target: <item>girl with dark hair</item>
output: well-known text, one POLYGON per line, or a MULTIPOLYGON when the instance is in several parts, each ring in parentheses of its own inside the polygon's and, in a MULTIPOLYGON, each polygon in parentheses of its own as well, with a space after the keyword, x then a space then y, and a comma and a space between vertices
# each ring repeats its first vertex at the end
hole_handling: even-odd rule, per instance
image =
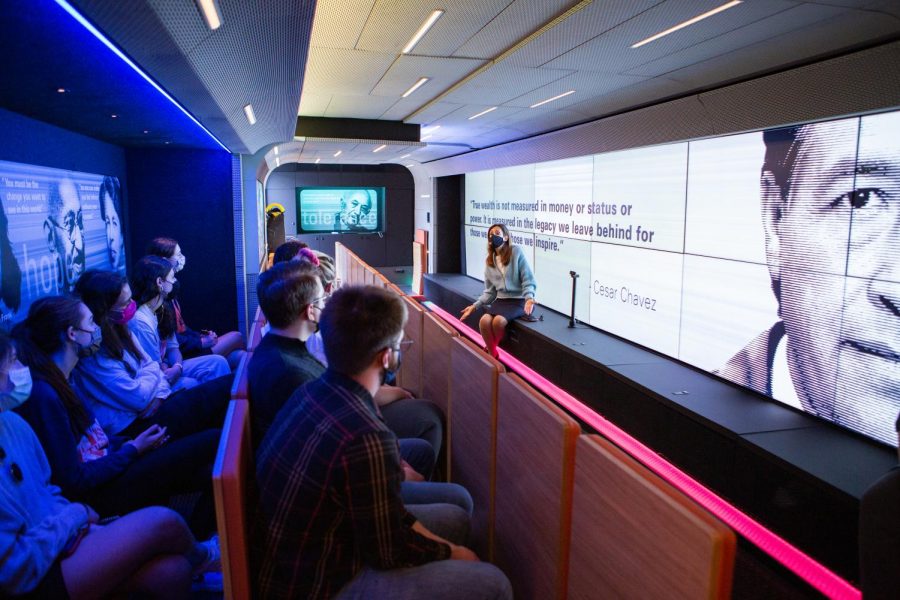
POLYGON ((174 439, 209 429, 221 428, 230 397, 231 375, 220 377, 194 387, 173 392, 157 361, 151 361, 127 326, 137 310, 130 287, 124 277, 111 271, 88 270, 78 281, 76 289, 102 331, 102 341, 98 352, 79 361, 72 377, 73 383, 107 432, 133 437, 154 423, 167 427, 169 435, 174 439))
POLYGON ((170 331, 167 337, 162 338, 157 312, 173 289, 176 282, 173 265, 165 259, 155 256, 145 256, 135 264, 130 278, 133 297, 138 307, 134 317, 128 324, 130 330, 135 336, 146 355, 159 364, 168 382, 175 389, 188 388, 230 373, 231 369, 226 359, 217 355, 204 356, 183 360, 175 333, 170 331))
POLYGON ((0 331, 0 459, 4 467, 0 471, 0 556, 0 596, 22 595, 31 598, 90 598, 133 595, 150 598, 190 598, 192 568, 203 569, 212 557, 209 547, 197 544, 183 520, 173 511, 159 507, 147 508, 123 516, 105 525, 99 525, 99 515, 86 504, 69 502, 55 485, 49 483, 51 474, 47 459, 35 434, 24 420, 12 411, 29 397, 31 382, 28 369, 19 364, 11 340, 0 331))
POLYGON ((31 304, 27 318, 14 329, 20 358, 33 375, 33 385, 29 401, 17 409, 35 431, 47 454, 52 471, 52 481, 59 486, 67 497, 90 504, 104 517, 118 515, 154 504, 166 504, 171 496, 182 493, 201 492, 205 495, 195 510, 194 531, 199 535, 208 535, 214 522, 211 482, 211 468, 218 444, 219 430, 212 429, 168 443, 167 429, 153 424, 131 440, 107 433, 67 380, 80 359, 99 350, 101 341, 100 328, 95 325, 90 310, 77 299, 65 297, 44 297, 31 304))
POLYGON ((485 290, 475 303, 467 307, 462 312, 461 317, 463 321, 480 307, 485 306, 485 313, 479 321, 479 327, 486 345, 485 350, 493 356, 498 357, 497 347, 504 337, 507 324, 513 320, 533 313, 536 281, 523 251, 512 243, 509 231, 505 224, 494 224, 489 228, 485 274, 484 276, 485 290))
MULTIPOLYGON (((232 331, 219 336, 213 331, 205 330, 196 331, 187 326, 184 320, 179 302, 176 297, 176 292, 164 302, 159 312, 160 333, 163 338, 169 337, 173 326, 183 357, 188 358, 210 354, 226 357, 232 370, 237 368, 244 353, 246 345, 243 335, 236 331, 232 331)), ((161 257, 172 263, 176 273, 180 272, 186 264, 186 259, 177 241, 166 237, 157 237, 149 242, 146 254, 161 257)))

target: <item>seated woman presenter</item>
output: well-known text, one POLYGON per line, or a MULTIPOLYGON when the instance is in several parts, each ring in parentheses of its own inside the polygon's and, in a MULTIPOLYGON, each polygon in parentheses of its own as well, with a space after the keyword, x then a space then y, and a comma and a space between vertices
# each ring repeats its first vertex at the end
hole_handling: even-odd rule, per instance
POLYGON ((466 319, 478 308, 485 307, 485 313, 479 321, 479 327, 486 345, 485 350, 493 356, 498 357, 497 347, 504 337, 507 324, 514 319, 533 313, 536 281, 522 249, 513 245, 507 227, 502 224, 496 224, 491 226, 488 232, 488 251, 484 278, 485 290, 475 303, 465 308, 461 314, 462 321, 466 319))

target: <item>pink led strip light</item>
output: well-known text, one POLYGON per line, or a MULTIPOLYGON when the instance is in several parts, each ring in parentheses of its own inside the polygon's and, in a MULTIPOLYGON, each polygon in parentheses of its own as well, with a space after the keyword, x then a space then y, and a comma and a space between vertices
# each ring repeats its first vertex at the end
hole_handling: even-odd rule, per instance
MULTIPOLYGON (((523 377, 543 393, 617 445, 688 496, 827 597, 840 600, 861 599, 861 592, 846 581, 720 497, 684 472, 662 458, 651 449, 624 431, 505 351, 498 348, 501 362, 523 377)), ((483 343, 481 336, 454 316, 430 301, 424 301, 423 305, 479 345, 483 343)))

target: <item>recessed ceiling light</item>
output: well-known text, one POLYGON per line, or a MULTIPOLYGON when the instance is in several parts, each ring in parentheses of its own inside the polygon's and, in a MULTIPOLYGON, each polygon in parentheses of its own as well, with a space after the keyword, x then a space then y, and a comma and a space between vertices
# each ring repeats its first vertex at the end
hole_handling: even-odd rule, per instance
POLYGON ((145 134, 149 134, 150 133, 149 130, 145 130, 147 129, 143 130, 144 135, 145 134))
POLYGON ((280 166, 280 158, 278 157, 276 157, 276 167, 280 166))
POLYGON ((405 92, 401 96, 402 98, 406 98, 427 82, 431 79, 427 77, 422 77, 405 92))
POLYGON ((215 30, 221 26, 222 22, 222 17, 217 0, 197 0, 197 5, 209 29, 215 30))
POLYGON ((252 105, 253 104, 248 104, 243 107, 243 109, 246 117, 250 125, 254 125, 256 123, 256 119, 252 105))
POLYGON ((740 4, 744 0, 732 0, 732 1, 699 15, 658 33, 632 45, 632 49, 636 48, 661 38, 674 32, 703 20, 720 12, 724 11, 740 4))
POLYGON ((172 142, 168 141, 163 142, 166 144, 164 145, 168 145, 172 142))
POLYGON ((417 44, 444 13, 444 11, 436 8, 429 16, 401 51, 402 54, 408 54, 417 44))
POLYGON ((388 146, 385 144, 383 144, 373 150, 373 153, 376 153, 382 150, 388 146))
POLYGON ((56 92, 62 94, 66 93, 68 90, 65 88, 61 87, 56 89, 56 92))
POLYGON ((480 117, 493 111, 497 109, 497 106, 495 106, 487 109, 469 117, 468 120, 472 120, 480 117))
POLYGON ((110 114, 111 118, 116 119, 118 118, 118 115, 116 114, 110 114))
POLYGON ((275 146, 273 149, 274 155, 277 156, 278 156, 279 152, 278 146, 275 146))
POLYGON ((342 154, 342 150, 339 150, 332 156, 336 157, 340 156, 342 154))
POLYGON ((545 100, 539 102, 530 106, 530 108, 535 108, 545 104, 567 96, 575 93, 575 90, 571 90, 564 93, 545 100))
POLYGON ((315 160, 315 164, 318 164, 319 163, 321 159, 320 158, 316 158, 315 160))

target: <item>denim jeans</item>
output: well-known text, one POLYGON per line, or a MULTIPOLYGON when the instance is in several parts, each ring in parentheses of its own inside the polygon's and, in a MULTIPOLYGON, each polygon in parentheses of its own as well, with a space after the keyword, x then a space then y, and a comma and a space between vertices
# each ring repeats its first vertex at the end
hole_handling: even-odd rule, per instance
POLYGON ((435 452, 430 443, 423 439, 417 438, 399 438, 400 457, 405 461, 428 481, 431 477, 436 458, 435 452))
POLYGON ((437 482, 402 482, 401 487, 401 497, 405 505, 451 504, 464 510, 467 517, 471 517, 473 510, 473 501, 467 490, 458 484, 437 482))
MULTIPOLYGON (((414 567, 382 570, 366 566, 340 590, 336 597, 341 600, 388 598, 392 600, 417 600, 423 598, 431 600, 513 600, 511 585, 505 575, 496 567, 488 563, 456 560, 441 560, 414 567)), ((406 507, 430 531, 454 543, 464 542, 461 537, 468 529, 468 518, 464 511, 457 506, 442 504, 426 504, 406 507)))

